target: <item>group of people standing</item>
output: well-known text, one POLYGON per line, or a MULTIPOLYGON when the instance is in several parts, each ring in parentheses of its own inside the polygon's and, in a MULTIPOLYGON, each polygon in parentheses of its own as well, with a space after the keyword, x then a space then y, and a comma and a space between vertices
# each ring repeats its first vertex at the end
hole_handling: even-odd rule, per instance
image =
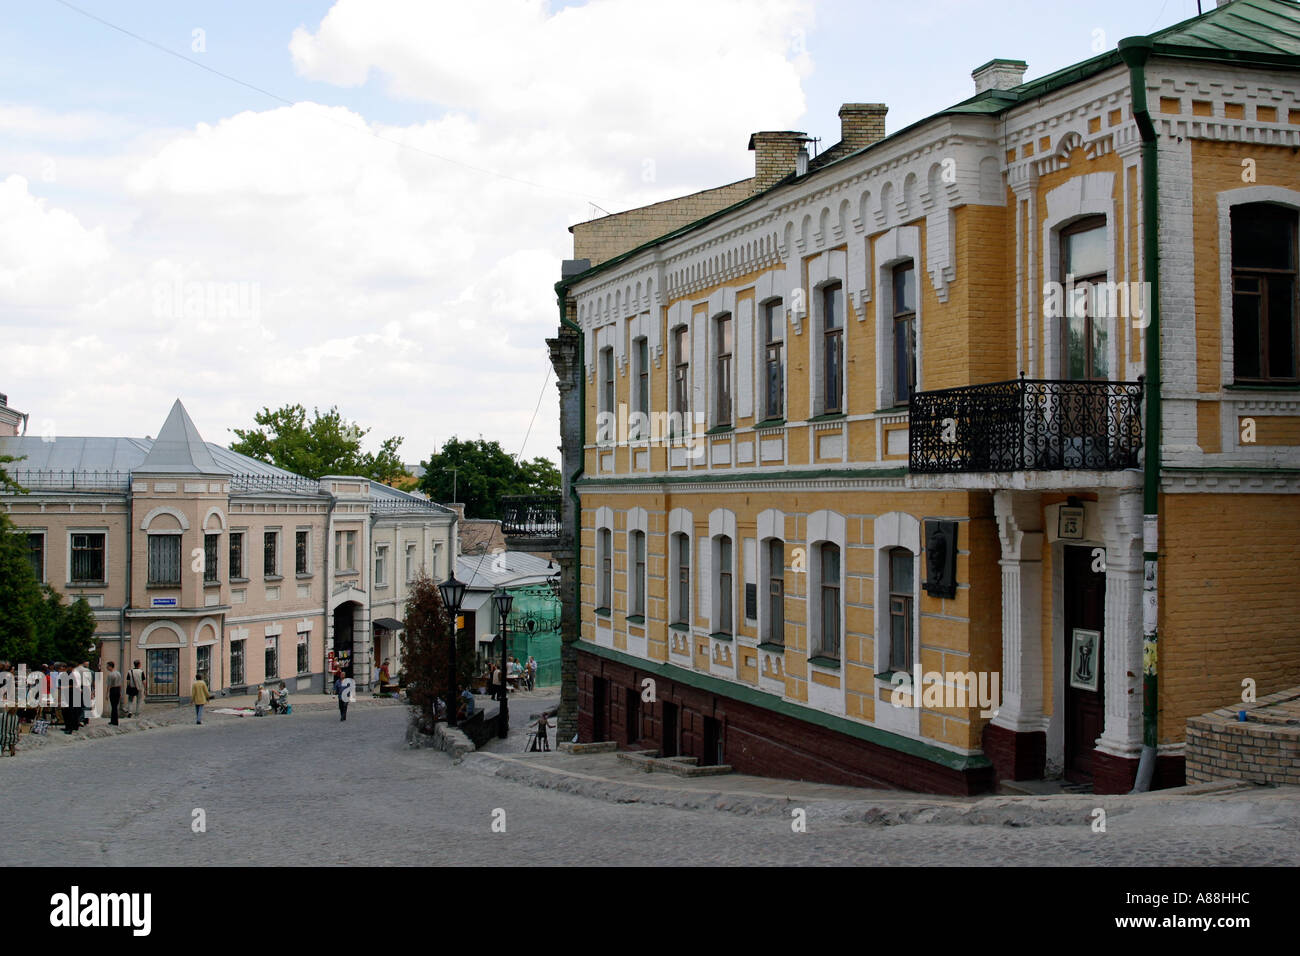
MULTIPOLYGON (((95 674, 88 659, 78 664, 61 662, 45 664, 25 674, 24 686, 16 686, 23 673, 7 662, 0 662, 0 672, 6 675, 16 699, 8 702, 0 716, 0 752, 15 753, 18 732, 22 724, 30 724, 40 732, 50 723, 63 723, 64 733, 70 735, 90 723, 95 706, 95 674)), ((121 717, 138 716, 143 705, 146 678, 138 660, 127 672, 118 671, 114 661, 108 661, 101 678, 108 699, 110 725, 118 725, 121 717)))
POLYGON ((518 680, 522 688, 530 691, 534 689, 537 670, 537 662, 531 655, 526 663, 522 665, 516 657, 510 657, 507 663, 507 671, 503 674, 500 666, 494 663, 491 666, 490 682, 492 700, 503 700, 508 692, 508 681, 513 680, 518 680))

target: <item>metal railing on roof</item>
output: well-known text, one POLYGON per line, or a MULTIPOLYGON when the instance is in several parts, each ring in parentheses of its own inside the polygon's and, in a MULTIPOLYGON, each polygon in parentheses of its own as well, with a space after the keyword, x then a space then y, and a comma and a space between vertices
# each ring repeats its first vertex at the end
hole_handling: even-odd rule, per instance
POLYGON ((10 471, 8 476, 20 486, 30 491, 59 491, 124 493, 130 491, 131 479, 130 471, 36 470, 26 469, 10 471))
POLYGON ((279 476, 248 474, 233 475, 230 480, 230 489, 232 494, 253 494, 260 493, 295 494, 319 496, 323 494, 319 481, 299 476, 279 476))

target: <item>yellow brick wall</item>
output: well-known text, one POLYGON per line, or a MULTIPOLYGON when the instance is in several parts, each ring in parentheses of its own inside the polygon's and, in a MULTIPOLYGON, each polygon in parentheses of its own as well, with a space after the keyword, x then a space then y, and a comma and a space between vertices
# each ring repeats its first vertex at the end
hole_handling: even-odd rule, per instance
POLYGON ((1294 496, 1262 494, 1166 494, 1161 500, 1161 598, 1159 628, 1160 742, 1183 741, 1186 719, 1241 700, 1243 678, 1254 678, 1259 697, 1300 683, 1300 588, 1295 587, 1300 515, 1294 496))

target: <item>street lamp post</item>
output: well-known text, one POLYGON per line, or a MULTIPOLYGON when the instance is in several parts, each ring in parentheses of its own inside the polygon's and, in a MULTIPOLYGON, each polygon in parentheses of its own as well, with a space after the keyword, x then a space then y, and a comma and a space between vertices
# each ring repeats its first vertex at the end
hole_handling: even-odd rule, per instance
POLYGON ((499 738, 505 738, 508 733, 509 715, 508 708, 507 655, 508 617, 511 611, 513 601, 513 597, 508 591, 500 591, 495 594, 493 599, 497 608, 501 625, 502 650, 501 655, 501 681, 502 693, 498 720, 499 738))
POLYGON ((438 585, 441 596, 450 618, 449 663, 447 714, 448 723, 454 725, 458 706, 457 671, 456 647, 458 635, 458 617, 465 595, 466 585, 455 578, 454 570, 446 581, 438 585))

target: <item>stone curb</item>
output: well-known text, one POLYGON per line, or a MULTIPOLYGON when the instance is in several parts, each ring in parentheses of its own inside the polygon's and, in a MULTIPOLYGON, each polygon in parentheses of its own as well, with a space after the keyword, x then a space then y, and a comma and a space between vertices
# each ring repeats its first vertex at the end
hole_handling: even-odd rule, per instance
POLYGON ((895 798, 868 797, 856 802, 812 797, 803 799, 720 789, 698 790, 618 782, 598 776, 517 760, 505 755, 479 752, 466 756, 461 763, 473 771, 530 786, 623 804, 635 803, 689 810, 711 810, 746 815, 788 817, 794 808, 804 808, 809 819, 881 826, 910 825, 1002 825, 1011 827, 1091 824, 1098 806, 1111 814, 1181 799, 1218 795, 1259 788, 1236 781, 1223 781, 1137 795, 1086 795, 996 796, 969 798, 906 796, 895 798))

